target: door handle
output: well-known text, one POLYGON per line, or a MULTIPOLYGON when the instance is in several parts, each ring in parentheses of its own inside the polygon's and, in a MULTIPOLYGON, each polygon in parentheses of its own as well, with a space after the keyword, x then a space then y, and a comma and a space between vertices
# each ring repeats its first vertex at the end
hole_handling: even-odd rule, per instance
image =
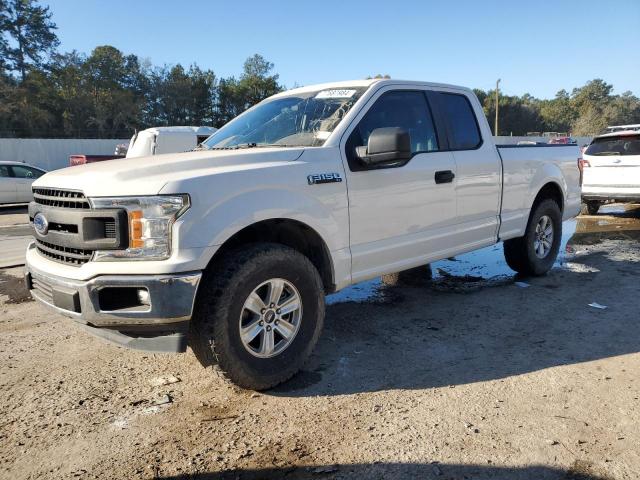
POLYGON ((438 184, 447 183, 451 183, 455 177, 455 174, 450 170, 447 170, 443 171, 436 171, 435 174, 435 183, 438 184))

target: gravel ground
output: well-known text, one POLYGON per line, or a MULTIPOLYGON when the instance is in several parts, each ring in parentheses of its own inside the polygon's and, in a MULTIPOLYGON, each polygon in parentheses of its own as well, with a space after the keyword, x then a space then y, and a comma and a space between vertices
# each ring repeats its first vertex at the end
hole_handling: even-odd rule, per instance
POLYGON ((20 269, 0 270, 0 479, 111 478, 115 479, 273 479, 382 478, 467 479, 640 479, 640 383, 640 333, 639 312, 640 210, 613 210, 608 214, 579 218, 561 264, 545 277, 527 280, 509 276, 495 249, 488 249, 488 263, 503 271, 486 272, 473 256, 436 264, 434 282, 424 287, 383 287, 372 281, 330 299, 324 335, 306 369, 283 386, 261 394, 236 389, 200 366, 191 352, 181 355, 148 354, 114 347, 85 333, 75 322, 48 313, 24 294, 20 269), (591 302, 608 306, 605 310, 588 306, 591 302))

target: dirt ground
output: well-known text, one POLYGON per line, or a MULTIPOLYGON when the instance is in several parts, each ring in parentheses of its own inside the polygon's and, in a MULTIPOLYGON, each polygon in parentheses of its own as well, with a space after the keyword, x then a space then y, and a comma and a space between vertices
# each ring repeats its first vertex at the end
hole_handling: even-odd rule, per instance
POLYGON ((24 294, 20 269, 0 270, 0 479, 98 478, 103 479, 364 479, 640 479, 640 281, 640 208, 607 207, 600 215, 565 223, 566 254, 546 277, 530 279, 515 278, 504 265, 499 247, 435 264, 433 283, 423 287, 382 287, 377 281, 357 286, 329 299, 326 328, 316 351, 304 371, 279 388, 259 394, 234 388, 200 366, 190 351, 181 355, 148 354, 114 347, 87 334, 73 321, 48 313, 24 294), (608 308, 589 307, 593 301, 608 308))

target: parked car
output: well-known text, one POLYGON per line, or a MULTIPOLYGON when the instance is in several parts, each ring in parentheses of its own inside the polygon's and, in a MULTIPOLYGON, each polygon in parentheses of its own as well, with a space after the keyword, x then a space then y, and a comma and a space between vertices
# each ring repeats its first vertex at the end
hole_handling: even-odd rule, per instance
POLYGON ((18 162, 0 161, 0 204, 27 203, 33 200, 31 186, 34 181, 47 172, 43 170, 33 166, 18 162))
POLYGON ((603 203, 608 201, 627 202, 640 202, 640 126, 636 129, 618 130, 595 137, 583 153, 582 167, 583 175, 582 197, 588 213, 592 215, 596 214, 603 203))
MULTIPOLYGON (((170 127, 156 127, 137 132, 133 135, 125 155, 120 154, 108 155, 70 155, 70 165, 72 166, 123 158, 132 158, 169 153, 176 153, 192 150, 214 133, 217 129, 212 127, 202 126, 172 126, 170 127)), ((122 151, 122 146, 118 145, 117 150, 122 151)))
POLYGON ((549 140, 549 144, 564 144, 577 145, 577 141, 574 138, 566 136, 564 137, 556 137, 552 138, 549 140))
POLYGON ((55 311, 73 318, 92 332, 126 347, 181 353, 189 344, 204 366, 217 365, 229 378, 244 388, 266 389, 286 380, 299 370, 317 342, 324 321, 324 295, 371 278, 419 266, 503 241, 506 261, 517 273, 540 276, 552 268, 561 244, 562 222, 580 212, 578 146, 496 146, 480 103, 471 89, 432 83, 377 79, 308 86, 274 95, 240 115, 207 139, 199 151, 100 163, 48 173, 34 184, 35 200, 29 207, 35 237, 26 254, 27 283, 34 298, 55 311))

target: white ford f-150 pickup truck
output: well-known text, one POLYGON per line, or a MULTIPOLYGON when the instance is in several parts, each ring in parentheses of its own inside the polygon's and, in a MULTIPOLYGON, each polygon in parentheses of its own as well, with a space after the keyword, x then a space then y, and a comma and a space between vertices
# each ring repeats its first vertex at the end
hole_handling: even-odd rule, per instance
POLYGON ((578 214, 581 200, 578 146, 496 147, 480 103, 470 89, 441 84, 390 80, 364 80, 309 86, 280 93, 254 106, 212 135, 199 151, 85 165, 47 173, 33 184, 34 200, 28 207, 35 237, 26 254, 26 282, 33 296, 54 311, 73 318, 95 334, 124 346, 155 351, 184 352, 189 344, 204 366, 215 365, 241 387, 265 390, 295 375, 316 344, 324 322, 324 295, 373 277, 409 269, 503 241, 508 266, 523 274, 540 275, 551 269, 560 247, 562 221, 578 214))

